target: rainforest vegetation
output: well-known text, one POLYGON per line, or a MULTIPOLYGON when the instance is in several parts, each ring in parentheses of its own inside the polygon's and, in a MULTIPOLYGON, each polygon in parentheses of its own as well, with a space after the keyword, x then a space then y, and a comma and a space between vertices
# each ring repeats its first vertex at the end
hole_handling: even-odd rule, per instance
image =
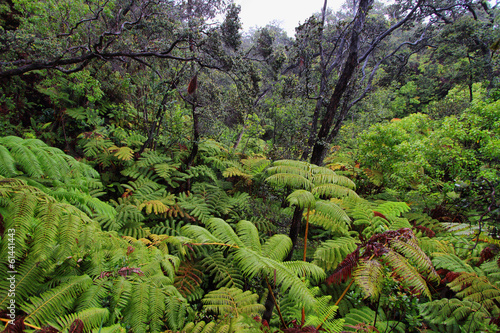
POLYGON ((498 332, 500 328, 500 50, 499 9, 487 0, 396 0, 387 4, 369 0, 347 1, 338 13, 330 10, 327 3, 297 27, 295 36, 288 36, 276 23, 243 32, 239 18, 240 6, 226 0, 0 0, 0 317, 3 332, 268 332, 498 332))

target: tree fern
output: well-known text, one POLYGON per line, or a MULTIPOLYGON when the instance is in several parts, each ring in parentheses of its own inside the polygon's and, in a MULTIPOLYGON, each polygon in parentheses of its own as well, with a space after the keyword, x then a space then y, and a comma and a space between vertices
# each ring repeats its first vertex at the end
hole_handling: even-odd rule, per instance
POLYGON ((264 306, 258 303, 259 296, 249 291, 244 292, 240 289, 236 288, 228 288, 224 287, 206 294, 202 301, 206 310, 210 310, 223 316, 229 315, 237 317, 243 314, 252 315, 258 314, 264 310, 264 306))
MULTIPOLYGON (((259 276, 263 276, 276 281, 283 291, 288 291, 301 302, 307 305, 311 305, 315 303, 314 297, 310 293, 299 277, 306 275, 316 280, 324 278, 324 272, 316 266, 309 263, 301 262, 294 262, 286 264, 265 256, 245 246, 243 242, 227 223, 220 219, 211 219, 206 227, 211 231, 195 226, 185 226, 183 229, 186 235, 201 243, 198 245, 209 244, 233 249, 235 262, 242 272, 243 275, 251 279, 259 276)), ((271 245, 262 247, 263 252, 271 249, 271 245)), ((246 223, 245 228, 256 228, 246 223)), ((255 232, 247 232, 246 235, 255 235, 255 232)), ((277 253, 273 251, 269 253, 277 253)))

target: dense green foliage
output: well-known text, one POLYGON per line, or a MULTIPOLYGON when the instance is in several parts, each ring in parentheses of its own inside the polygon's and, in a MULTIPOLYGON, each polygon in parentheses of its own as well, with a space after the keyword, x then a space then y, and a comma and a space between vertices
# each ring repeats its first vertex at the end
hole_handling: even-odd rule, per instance
POLYGON ((159 1, 155 0, 61 1, 8 0, 0 2, 0 318, 7 332, 400 332, 498 332, 500 324, 500 197, 500 106, 498 9, 483 1, 396 1, 389 6, 369 0, 346 3, 339 13, 323 10, 297 27, 294 39, 274 24, 242 34, 238 5, 216 0, 159 1))

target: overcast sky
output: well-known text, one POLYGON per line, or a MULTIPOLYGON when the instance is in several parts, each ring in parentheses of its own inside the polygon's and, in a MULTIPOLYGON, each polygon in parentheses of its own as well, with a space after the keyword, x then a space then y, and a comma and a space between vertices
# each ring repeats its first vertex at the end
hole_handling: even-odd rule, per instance
MULTIPOLYGON (((279 22, 281 27, 287 32, 288 36, 293 37, 295 34, 295 27, 302 23, 314 13, 320 12, 325 0, 235 0, 234 2, 241 5, 240 17, 243 25, 243 30, 247 31, 252 27, 263 27, 273 21, 279 22)), ((328 0, 328 7, 335 11, 339 9, 344 0, 328 0)))

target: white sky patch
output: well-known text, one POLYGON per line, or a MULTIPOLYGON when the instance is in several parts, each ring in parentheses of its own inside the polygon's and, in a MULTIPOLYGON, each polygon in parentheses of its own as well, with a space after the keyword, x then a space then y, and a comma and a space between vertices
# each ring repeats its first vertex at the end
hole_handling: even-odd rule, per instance
MULTIPOLYGON (((251 27, 263 27, 274 21, 278 23, 287 33, 289 37, 295 36, 295 28, 299 23, 304 23, 312 14, 321 12, 325 0, 234 0, 235 3, 241 5, 240 18, 242 22, 244 31, 248 31, 251 27)), ((345 0, 329 0, 327 6, 334 11, 338 10, 345 0)))

